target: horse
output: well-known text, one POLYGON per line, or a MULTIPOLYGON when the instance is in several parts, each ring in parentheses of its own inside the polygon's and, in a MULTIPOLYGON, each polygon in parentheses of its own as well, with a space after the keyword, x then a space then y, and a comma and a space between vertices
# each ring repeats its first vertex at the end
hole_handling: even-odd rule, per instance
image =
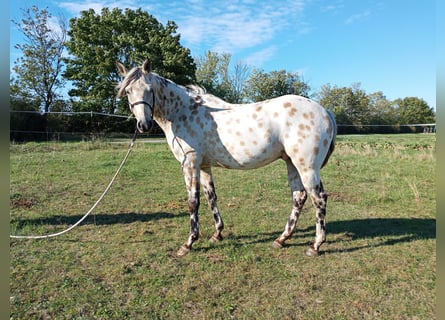
POLYGON ((245 104, 231 104, 213 95, 206 93, 204 89, 197 86, 184 87, 153 72, 150 60, 145 60, 142 65, 128 70, 119 61, 115 62, 122 80, 116 87, 118 98, 127 97, 130 109, 137 122, 136 127, 139 132, 150 131, 155 120, 165 134, 169 146, 175 158, 180 162, 188 195, 188 204, 190 216, 190 232, 187 240, 177 252, 178 257, 186 255, 199 237, 199 224, 198 211, 200 204, 200 191, 202 187, 213 215, 216 229, 210 240, 214 242, 223 240, 222 232, 224 225, 217 203, 217 197, 212 175, 212 167, 247 170, 262 167, 282 158, 287 165, 288 181, 292 197, 292 210, 283 232, 273 243, 274 248, 283 248, 285 241, 292 236, 304 204, 309 194, 316 212, 316 223, 315 240, 311 243, 305 254, 315 256, 320 254, 319 248, 326 240, 326 226, 325 219, 328 194, 324 190, 319 171, 327 162, 335 147, 337 128, 333 114, 314 101, 304 97, 295 95, 286 95, 260 102, 245 104))

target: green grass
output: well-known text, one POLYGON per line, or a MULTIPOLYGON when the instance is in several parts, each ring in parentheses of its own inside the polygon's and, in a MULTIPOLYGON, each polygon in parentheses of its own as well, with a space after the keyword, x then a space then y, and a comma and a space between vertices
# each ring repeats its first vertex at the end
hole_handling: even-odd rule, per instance
MULTIPOLYGON (((214 231, 213 218, 204 200, 200 212, 201 237, 190 254, 182 258, 176 257, 176 252, 188 236, 189 223, 185 187, 179 165, 165 144, 137 144, 116 182, 97 209, 78 227, 61 237, 44 240, 10 240, 10 306, 12 319, 343 319, 435 319, 436 226, 435 203, 435 135, 403 135, 339 136, 336 150, 322 173, 325 188, 329 194, 327 217, 327 242, 321 247, 322 255, 316 258, 305 257, 304 252, 314 237, 314 210, 308 200, 293 237, 282 250, 272 249, 272 242, 282 231, 289 215, 291 203, 284 162, 278 161, 266 167, 250 171, 233 171, 215 168, 214 175, 219 204, 225 222, 224 241, 214 244, 207 241, 214 231)), ((12 234, 44 234, 60 231, 76 222, 100 196, 126 153, 127 145, 102 142, 84 143, 33 143, 10 145, 10 225, 12 234)))

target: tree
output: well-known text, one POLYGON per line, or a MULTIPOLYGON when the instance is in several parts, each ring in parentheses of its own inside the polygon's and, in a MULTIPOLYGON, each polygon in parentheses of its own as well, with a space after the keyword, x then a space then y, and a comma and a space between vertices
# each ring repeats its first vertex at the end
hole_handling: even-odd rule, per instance
POLYGON ((403 99, 398 99, 394 101, 395 108, 399 118, 398 119, 400 124, 414 124, 435 123, 435 114, 432 108, 431 109, 425 100, 415 97, 407 97, 403 99))
POLYGON ((396 117, 395 110, 391 101, 387 100, 383 93, 384 92, 379 91, 368 95, 369 105, 369 117, 370 117, 368 122, 371 124, 384 125, 391 125, 396 123, 396 117))
POLYGON ((309 97, 310 86, 301 79, 298 73, 285 72, 285 70, 273 71, 267 73, 260 69, 254 69, 247 83, 246 90, 245 90, 247 98, 255 102, 273 98, 283 95, 290 94, 300 95, 305 97, 309 97))
POLYGON ((23 55, 15 61, 13 69, 16 76, 11 78, 11 86, 17 96, 22 96, 26 99, 36 100, 45 113, 49 112, 53 103, 58 95, 58 90, 66 83, 62 77, 64 45, 67 33, 65 20, 61 17, 58 18, 58 26, 53 29, 50 25, 51 14, 45 9, 41 10, 36 6, 23 10, 23 17, 21 22, 13 21, 25 36, 25 42, 22 44, 16 44, 15 47, 23 52, 23 55))
POLYGON ((231 85, 232 89, 232 95, 230 100, 234 103, 241 103, 245 100, 244 93, 245 85, 248 79, 250 74, 250 70, 251 70, 249 66, 240 62, 234 65, 234 70, 230 78, 231 85))
POLYGON ((129 113, 126 103, 121 102, 119 106, 116 96, 115 87, 119 80, 119 76, 116 66, 116 60, 128 65, 140 62, 148 58, 152 61, 155 72, 180 84, 188 84, 194 82, 196 66, 190 54, 190 50, 180 45, 180 35, 176 34, 177 26, 174 22, 168 21, 165 27, 152 16, 141 9, 134 10, 128 9, 123 10, 116 8, 110 10, 104 7, 99 15, 93 9, 82 11, 79 18, 74 18, 70 20, 69 40, 66 44, 71 55, 67 60, 67 65, 65 76, 73 82, 74 89, 70 90, 69 95, 80 99, 75 108, 110 113, 129 113))
POLYGON ((371 119, 369 109, 369 99, 364 90, 360 89, 360 83, 356 83, 349 87, 339 87, 328 84, 322 86, 320 91, 317 96, 320 104, 334 113, 338 124, 349 125, 364 125, 369 124, 371 119))
POLYGON ((250 73, 250 68, 246 65, 240 62, 235 65, 233 71, 230 70, 231 54, 227 53, 220 54, 212 51, 208 51, 202 56, 196 58, 197 69, 196 70, 196 75, 197 83, 205 88, 210 93, 232 103, 241 103, 243 99, 243 93, 244 85, 250 73))

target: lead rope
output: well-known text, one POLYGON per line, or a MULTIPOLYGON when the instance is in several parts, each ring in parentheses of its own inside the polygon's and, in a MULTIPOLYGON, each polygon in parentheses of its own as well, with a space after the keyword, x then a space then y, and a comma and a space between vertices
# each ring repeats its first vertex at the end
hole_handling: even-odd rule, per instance
POLYGON ((135 141, 137 136, 138 130, 136 129, 131 142, 128 150, 125 156, 113 177, 108 185, 105 190, 96 202, 86 214, 73 225, 66 229, 60 232, 46 235, 32 236, 10 235, 10 238, 19 239, 44 239, 49 238, 56 237, 68 232, 73 229, 80 224, 83 220, 87 218, 90 213, 94 210, 104 197, 111 187, 126 161, 130 153, 134 146, 135 141))

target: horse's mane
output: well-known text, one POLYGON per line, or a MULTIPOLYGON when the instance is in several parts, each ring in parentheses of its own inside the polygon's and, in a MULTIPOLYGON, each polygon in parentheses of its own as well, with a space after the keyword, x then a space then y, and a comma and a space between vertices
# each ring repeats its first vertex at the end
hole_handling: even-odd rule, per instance
POLYGON ((190 85, 186 85, 185 88, 187 91, 193 94, 200 95, 204 95, 208 93, 204 87, 193 84, 188 84, 190 85))
POLYGON ((207 92, 205 88, 201 86, 192 84, 193 85, 189 85, 185 86, 186 90, 188 91, 190 96, 194 97, 199 99, 204 103, 209 100, 222 102, 220 103, 223 104, 227 104, 227 102, 220 98, 212 94, 208 93, 207 92))
POLYGON ((134 67, 128 72, 122 81, 122 82, 117 85, 118 92, 117 95, 118 97, 122 97, 126 95, 124 90, 130 83, 138 79, 142 76, 142 68, 138 67, 134 67))
MULTIPOLYGON (((190 97, 195 98, 204 102, 206 96, 212 100, 219 100, 225 103, 225 101, 213 95, 208 93, 204 87, 195 84, 191 84, 184 86, 180 85, 153 72, 150 74, 155 77, 157 81, 158 81, 167 85, 172 85, 185 91, 190 97)), ((117 85, 118 93, 117 92, 118 97, 122 97, 126 95, 125 88, 132 82, 137 80, 143 76, 143 72, 141 67, 134 67, 129 71, 120 84, 117 85)))

